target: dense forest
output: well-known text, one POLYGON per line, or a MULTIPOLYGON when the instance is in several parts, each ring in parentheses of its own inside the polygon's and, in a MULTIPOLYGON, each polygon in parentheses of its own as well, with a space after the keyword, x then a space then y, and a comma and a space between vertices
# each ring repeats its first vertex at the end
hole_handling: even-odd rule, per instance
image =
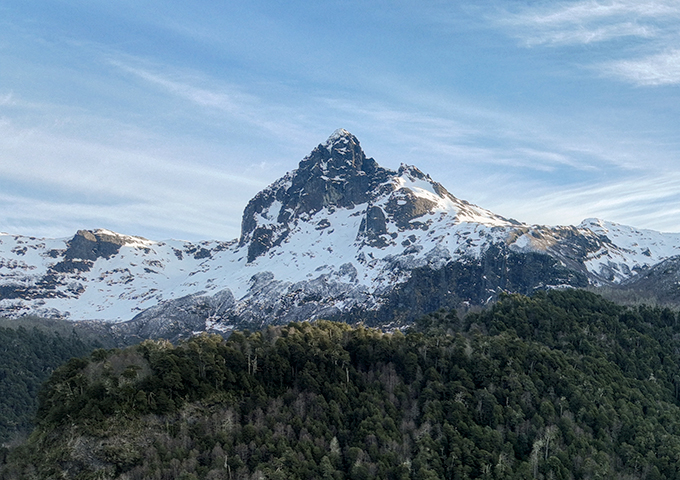
POLYGON ((256 332, 234 333, 228 340, 204 334, 178 344, 150 340, 126 349, 98 349, 55 370, 41 392, 36 428, 26 443, 7 453, 0 468, 0 478, 139 479, 562 479, 680 479, 680 321, 672 310, 648 307, 621 307, 585 291, 557 290, 528 297, 508 294, 487 310, 460 318, 455 311, 440 311, 420 319, 409 331, 386 333, 374 329, 324 321, 292 324, 256 332))
POLYGON ((38 389, 49 377, 53 370, 72 358, 87 355, 95 348, 112 345, 113 339, 94 332, 87 332, 72 322, 40 319, 28 317, 20 320, 0 319, 0 444, 11 443, 30 433, 33 427, 32 421, 37 408, 38 389))

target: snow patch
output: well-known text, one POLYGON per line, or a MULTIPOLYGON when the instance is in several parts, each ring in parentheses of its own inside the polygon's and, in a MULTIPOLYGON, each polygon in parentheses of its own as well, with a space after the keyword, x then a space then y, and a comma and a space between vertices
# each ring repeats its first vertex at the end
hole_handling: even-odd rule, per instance
POLYGON ((336 129, 326 141, 324 145, 328 150, 330 152, 332 149, 333 145, 342 139, 345 144, 348 140, 346 139, 352 134, 343 128, 338 128, 340 129, 336 129))

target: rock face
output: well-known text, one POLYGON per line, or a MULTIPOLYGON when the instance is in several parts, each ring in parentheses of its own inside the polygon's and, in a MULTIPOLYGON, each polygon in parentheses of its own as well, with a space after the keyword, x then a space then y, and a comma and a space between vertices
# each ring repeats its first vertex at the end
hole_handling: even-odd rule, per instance
POLYGON ((125 334, 145 337, 162 336, 174 338, 208 329, 226 332, 235 327, 257 328, 265 324, 328 317, 360 318, 373 324, 402 324, 436 308, 486 304, 503 291, 530 293, 537 289, 607 285, 633 285, 648 277, 661 278, 655 267, 680 255, 680 234, 663 234, 590 219, 577 226, 554 227, 532 226, 502 217, 453 196, 444 187, 413 166, 403 165, 396 171, 385 169, 364 154, 356 137, 340 129, 299 163, 298 167, 256 195, 245 207, 240 238, 230 242, 209 241, 194 243, 175 241, 157 242, 103 230, 80 230, 72 239, 45 239, 0 235, 0 314, 13 317, 29 314, 117 322, 116 329, 125 334))
MULTIPOLYGON (((388 180, 390 172, 378 166, 372 158, 366 158, 356 138, 344 130, 337 130, 326 143, 315 148, 310 155, 303 160, 296 171, 287 175, 254 197, 247 205, 243 215, 240 245, 248 245, 248 263, 284 241, 299 220, 315 216, 319 212, 329 207, 351 209, 358 205, 367 203, 376 190, 388 180)), ((323 219, 318 224, 320 229, 325 229, 323 219)))
POLYGON ((641 299, 648 303, 653 302, 680 307, 680 256, 675 256, 665 260, 660 263, 633 276, 620 284, 618 289, 619 291, 615 298, 621 298, 634 301, 641 299))
MULTIPOLYGON (((100 258, 107 259, 117 254, 122 246, 126 244, 126 237, 104 230, 93 231, 83 230, 79 230, 76 234, 67 244, 67 248, 64 252, 62 261, 52 266, 52 271, 62 273, 84 271, 88 271, 92 266, 94 261, 100 258)), ((53 251, 56 257, 58 252, 53 251)))

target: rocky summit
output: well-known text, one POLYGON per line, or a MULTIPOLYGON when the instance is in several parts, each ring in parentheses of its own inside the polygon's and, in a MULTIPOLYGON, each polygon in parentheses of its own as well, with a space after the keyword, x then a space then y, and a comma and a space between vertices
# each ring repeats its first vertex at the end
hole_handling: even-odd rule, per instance
MULTIPOLYGON (((457 198, 415 166, 403 165, 396 171, 385 169, 364 153, 356 137, 341 128, 319 145, 292 171, 256 195, 244 209, 240 238, 227 242, 212 240, 194 243, 173 240, 154 241, 103 230, 81 230, 69 239, 44 239, 5 234, 0 237, 0 314, 11 317, 31 315, 112 322, 117 330, 126 335, 177 337, 206 330, 227 332, 236 327, 258 328, 264 324, 347 316, 373 324, 398 326, 437 308, 487 304, 503 292, 530 293, 538 289, 602 285, 613 286, 647 285, 663 275, 660 265, 677 265, 680 252, 680 234, 663 234, 590 218, 577 226, 554 227, 529 225, 496 214, 457 198)), ((673 296, 671 285, 663 293, 673 296)))

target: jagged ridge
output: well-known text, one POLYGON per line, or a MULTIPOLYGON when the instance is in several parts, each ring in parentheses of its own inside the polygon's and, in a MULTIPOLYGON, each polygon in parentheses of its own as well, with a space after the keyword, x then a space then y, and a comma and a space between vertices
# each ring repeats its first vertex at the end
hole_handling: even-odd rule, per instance
POLYGON ((157 242, 103 230, 78 232, 72 239, 53 240, 0 235, 0 313, 12 316, 33 314, 122 322, 135 317, 135 322, 118 327, 149 336, 159 332, 173 335, 210 328, 227 330, 244 321, 250 325, 308 319, 369 310, 392 312, 378 317, 384 322, 395 313, 406 322, 431 307, 485 303, 505 289, 529 293, 534 289, 593 284, 618 284, 680 252, 680 235, 646 231, 590 219, 575 227, 531 226, 502 217, 453 196, 444 187, 413 166, 403 165, 396 171, 385 169, 364 154, 356 137, 340 129, 302 160, 297 168, 256 195, 244 209, 241 238, 230 242, 157 242))

